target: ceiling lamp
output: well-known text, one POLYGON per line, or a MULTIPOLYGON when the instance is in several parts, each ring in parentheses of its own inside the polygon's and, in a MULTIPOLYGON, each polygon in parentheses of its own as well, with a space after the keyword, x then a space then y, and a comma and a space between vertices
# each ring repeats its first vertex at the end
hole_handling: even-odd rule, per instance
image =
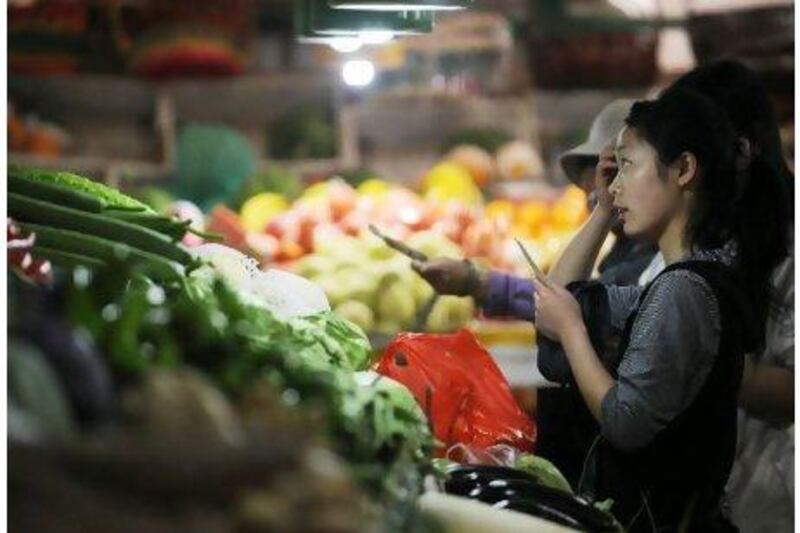
POLYGON ((403 35, 414 35, 432 32, 434 24, 434 14, 429 11, 388 11, 384 12, 353 10, 340 10, 331 8, 325 0, 304 0, 309 12, 310 27, 313 31, 322 35, 359 35, 378 32, 382 34, 403 35))
POLYGON ((390 11, 447 11, 463 9, 469 7, 473 2, 473 0, 329 0, 328 3, 333 8, 344 10, 390 11))

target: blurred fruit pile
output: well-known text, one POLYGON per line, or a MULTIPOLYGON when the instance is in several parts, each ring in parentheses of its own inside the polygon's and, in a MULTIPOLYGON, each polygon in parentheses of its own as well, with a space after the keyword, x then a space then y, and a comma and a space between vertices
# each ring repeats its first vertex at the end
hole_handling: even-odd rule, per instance
POLYGON ((523 259, 515 248, 511 253, 507 253, 508 237, 518 238, 524 242, 541 268, 548 270, 589 215, 586 194, 579 188, 573 185, 568 185, 556 200, 544 200, 538 199, 515 202, 507 200, 494 200, 484 205, 483 216, 484 224, 494 229, 497 233, 505 236, 504 257, 512 271, 528 271, 523 259))
POLYGON ((542 269, 548 269, 588 215, 585 193, 573 186, 560 190, 550 188, 548 194, 522 201, 503 199, 485 200, 484 193, 496 174, 493 158, 476 147, 462 146, 453 150, 419 179, 419 193, 375 177, 360 180, 356 187, 337 176, 304 187, 287 172, 275 169, 247 178, 228 204, 218 204, 206 215, 205 230, 223 235, 224 243, 257 259, 262 264, 289 269, 321 285, 335 310, 369 332, 391 334, 401 330, 453 331, 464 325, 475 312, 469 299, 441 298, 431 307, 427 305, 432 289, 411 270, 408 259, 394 252, 366 230, 369 223, 377 226, 381 231, 434 257, 476 258, 483 266, 528 276, 529 270, 513 239, 521 239, 542 269), (419 312, 427 307, 429 314, 419 312))
MULTIPOLYGON (((433 295, 431 287, 411 269, 410 260, 387 246, 370 232, 363 232, 356 237, 342 235, 315 242, 315 252, 296 262, 293 267, 296 273, 318 284, 325 292, 335 313, 355 323, 368 332, 391 335, 403 330, 415 329, 437 332, 450 332, 462 327, 474 316, 474 307, 471 298, 439 297, 428 310, 427 305, 433 295)), ((411 234, 406 240, 407 244, 431 257, 461 258, 462 252, 458 246, 438 232, 427 230, 411 234)))
POLYGON ((223 205, 217 205, 208 216, 208 229, 224 235, 226 243, 260 259, 264 263, 285 263, 294 261, 316 250, 316 243, 344 236, 357 237, 371 222, 397 239, 405 239, 416 232, 428 230, 442 235, 460 247, 464 256, 483 258, 486 264, 496 268, 515 268, 518 253, 513 246, 513 237, 521 238, 531 246, 543 268, 547 268, 560 250, 588 215, 585 193, 575 187, 567 187, 556 200, 530 200, 519 202, 497 199, 484 204, 480 192, 458 164, 447 162, 435 166, 423 180, 421 194, 378 179, 370 179, 355 188, 336 178, 310 185, 293 203, 277 192, 258 192, 242 203, 238 213, 223 205))

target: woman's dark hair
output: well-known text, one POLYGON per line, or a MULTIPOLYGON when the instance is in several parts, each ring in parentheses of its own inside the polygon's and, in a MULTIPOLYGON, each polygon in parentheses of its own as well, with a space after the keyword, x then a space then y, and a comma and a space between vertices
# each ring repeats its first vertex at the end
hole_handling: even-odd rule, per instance
MULTIPOLYGON (((747 140, 752 148, 749 163, 738 177, 740 181, 740 194, 737 207, 737 220, 743 227, 738 230, 741 239, 753 243, 747 249, 773 268, 787 256, 794 213, 794 179, 784 158, 776 115, 764 85, 754 72, 739 62, 724 59, 695 69, 678 79, 668 90, 686 89, 698 92, 708 97, 725 112, 732 124, 736 135, 747 140)), ((744 257, 752 261, 754 257, 744 257)))
POLYGON ((735 234, 739 245, 739 256, 746 283, 754 293, 756 310, 760 316, 767 317, 771 293, 768 281, 771 272, 788 254, 794 217, 794 178, 784 158, 776 115, 765 87, 755 72, 738 62, 724 59, 697 68, 678 79, 668 90, 692 90, 705 95, 725 112, 732 124, 737 137, 746 139, 750 145, 750 158, 734 177, 739 191, 734 213, 735 234))
POLYGON ((730 241, 735 241, 737 252, 737 270, 741 285, 748 294, 756 316, 762 318, 757 327, 762 343, 770 296, 768 280, 772 271, 787 254, 789 222, 790 218, 785 196, 764 197, 762 187, 772 191, 782 188, 780 180, 789 181, 778 174, 777 167, 758 150, 748 166, 737 171, 737 142, 740 137, 726 112, 705 95, 677 85, 666 91, 654 102, 639 102, 633 106, 626 123, 637 131, 656 150, 661 164, 670 165, 682 152, 690 152, 696 157, 700 172, 695 188, 695 203, 689 217, 687 235, 692 246, 702 248, 717 248, 730 241))
POLYGON ((689 218, 686 236, 693 247, 708 249, 721 247, 736 236, 733 230, 737 189, 730 186, 734 165, 736 139, 733 129, 723 111, 701 94, 690 91, 676 89, 665 93, 655 101, 642 101, 634 104, 625 122, 632 128, 656 150, 660 164, 664 166, 671 165, 684 151, 693 154, 697 161, 699 169, 699 177, 694 183, 695 202, 689 218))

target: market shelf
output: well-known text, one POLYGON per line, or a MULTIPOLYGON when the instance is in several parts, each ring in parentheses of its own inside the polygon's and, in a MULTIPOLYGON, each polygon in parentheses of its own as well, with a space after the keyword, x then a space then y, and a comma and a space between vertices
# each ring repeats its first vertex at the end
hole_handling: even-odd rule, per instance
POLYGON ((294 73, 277 76, 243 76, 218 80, 188 80, 153 82, 129 76, 82 74, 69 76, 39 77, 10 74, 8 80, 9 96, 23 105, 35 105, 36 110, 48 117, 59 118, 69 115, 89 113, 111 116, 149 116, 154 112, 157 95, 163 92, 173 97, 179 118, 257 123, 270 119, 294 105, 333 99, 333 88, 330 77, 313 74, 294 73))
MULTIPOLYGON (((124 175, 138 179, 152 179, 169 177, 174 166, 177 137, 181 125, 193 121, 225 125, 237 129, 250 140, 256 153, 263 154, 266 134, 278 118, 299 106, 334 106, 338 96, 331 77, 319 74, 291 73, 278 76, 256 75, 217 80, 185 80, 153 82, 127 76, 95 75, 87 74, 53 77, 9 75, 9 99, 25 113, 34 113, 40 120, 56 122, 69 136, 71 149, 80 153, 51 160, 32 158, 25 154, 14 154, 17 163, 80 171, 114 184, 124 175)), ((262 157, 257 163, 258 168, 279 165, 308 175, 337 169, 341 157, 337 154, 330 159, 278 161, 262 157)))

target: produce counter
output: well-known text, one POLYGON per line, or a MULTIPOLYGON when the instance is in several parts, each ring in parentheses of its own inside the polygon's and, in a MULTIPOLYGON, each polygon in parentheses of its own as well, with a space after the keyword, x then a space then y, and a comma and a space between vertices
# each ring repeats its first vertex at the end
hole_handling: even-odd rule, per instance
MULTIPOLYGON (((531 514, 566 523, 600 511, 574 497, 568 484, 552 465, 532 454, 536 423, 521 409, 510 388, 535 379, 534 334, 530 323, 473 322, 474 309, 468 298, 441 299, 422 323, 415 314, 430 301, 431 291, 402 257, 359 232, 332 237, 328 221, 307 253, 279 263, 254 259, 248 235, 238 244, 249 253, 213 241, 214 224, 195 224, 185 205, 162 213, 118 191, 69 173, 12 167, 9 171, 9 435, 10 479, 16 488, 13 521, 20 530, 36 530, 59 514, 87 529, 96 515, 99 523, 112 523, 112 514, 130 526, 122 531, 192 529, 198 516, 209 516, 205 531, 249 530, 356 531, 368 526, 388 531, 430 532, 444 497, 429 495, 418 503, 425 479, 439 478, 452 493, 453 460, 505 465, 514 476, 524 476, 525 487, 513 503, 531 514), (442 334, 393 333, 413 323, 442 334), (576 512, 568 518, 548 514, 551 503, 576 512), (164 495, 177 497, 186 513, 163 505, 164 495), (371 343, 367 329, 380 330, 375 344, 393 339, 385 350, 371 343), (499 371, 485 343, 504 368, 499 371)), ((437 230, 406 230, 407 240, 431 256, 463 256, 463 249, 437 230)), ((508 511, 499 522, 515 527, 542 522, 508 511)), ((473 519, 466 507, 447 526, 459 528, 473 519)))

